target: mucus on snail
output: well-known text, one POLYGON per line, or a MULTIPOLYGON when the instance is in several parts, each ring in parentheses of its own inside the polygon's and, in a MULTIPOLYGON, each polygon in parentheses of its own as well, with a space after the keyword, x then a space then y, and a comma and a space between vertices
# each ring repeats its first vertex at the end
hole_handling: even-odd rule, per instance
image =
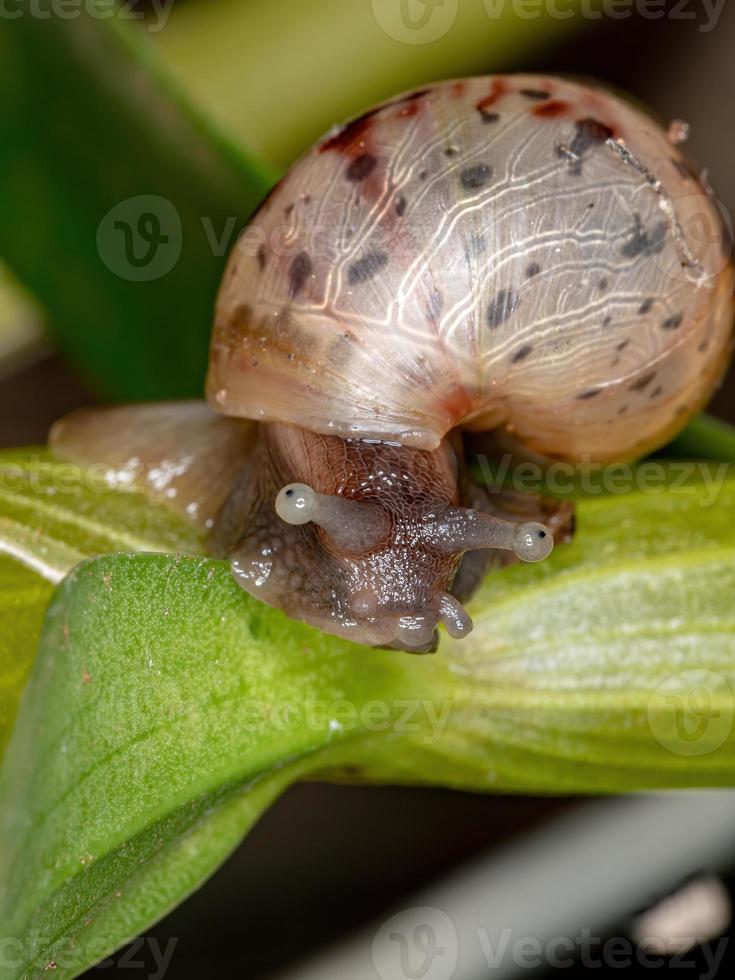
POLYGON ((733 272, 716 204, 665 129, 638 108, 601 88, 552 77, 519 75, 477 78, 434 84, 392 100, 329 134, 296 164, 257 211, 229 260, 216 306, 206 403, 162 404, 79 412, 57 424, 50 440, 57 454, 81 462, 103 462, 207 528, 212 554, 229 559, 240 586, 287 614, 357 642, 422 652, 435 649, 439 622, 456 638, 473 626, 462 604, 490 565, 506 557, 538 561, 571 532, 570 505, 506 491, 491 496, 472 483, 464 459, 463 434, 486 433, 490 446, 539 460, 633 461, 667 442, 701 409, 722 376, 730 352, 733 315, 733 272))

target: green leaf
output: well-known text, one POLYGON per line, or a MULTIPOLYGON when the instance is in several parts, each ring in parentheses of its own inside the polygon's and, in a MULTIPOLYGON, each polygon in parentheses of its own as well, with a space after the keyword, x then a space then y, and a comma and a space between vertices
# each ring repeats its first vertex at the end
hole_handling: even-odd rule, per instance
POLYGON ((0 454, 0 549, 37 572, 40 576, 53 583, 59 582, 77 563, 89 557, 112 552, 152 551, 197 554, 204 552, 201 536, 194 528, 168 509, 154 503, 141 492, 114 485, 105 467, 86 469, 75 464, 57 461, 46 449, 31 450, 7 450, 0 454))
MULTIPOLYGON (((4 752, 27 676, 35 655, 45 610, 53 590, 52 585, 4 554, 0 553, 0 620, 2 624, 0 631, 0 760, 4 752)), ((0 536, 4 529, 0 522, 0 536)))
POLYGON ((0 779, 3 843, 0 861, 0 915, 19 959, 6 976, 40 977, 53 962, 59 977, 73 976, 164 914, 216 868, 273 798, 294 779, 308 775, 526 792, 623 792, 660 787, 731 786, 735 783, 735 618, 732 601, 735 585, 735 476, 728 467, 656 463, 659 483, 642 490, 580 501, 576 539, 538 566, 516 566, 489 576, 471 606, 476 631, 462 642, 445 639, 436 657, 420 657, 356 647, 285 618, 239 591, 225 564, 200 557, 110 555, 78 565, 57 590, 0 779))
POLYGON ((27 673, 34 657, 43 617, 53 587, 79 562, 91 556, 116 551, 167 551, 194 554, 202 552, 200 536, 187 524, 162 507, 154 506, 139 493, 115 491, 104 478, 103 471, 84 470, 76 465, 54 461, 48 452, 42 450, 4 451, 0 456, 0 605, 3 627, 0 637, 0 759, 7 740, 27 673))
POLYGON ((162 71, 148 38, 119 19, 104 0, 87 0, 71 17, 0 16, 0 116, 4 122, 0 144, 0 254, 18 277, 44 305, 69 354, 114 398, 175 397, 201 393, 215 295, 232 237, 274 180, 271 170, 235 148, 194 112, 162 71), (134 253, 126 243, 126 235, 134 237, 134 253))

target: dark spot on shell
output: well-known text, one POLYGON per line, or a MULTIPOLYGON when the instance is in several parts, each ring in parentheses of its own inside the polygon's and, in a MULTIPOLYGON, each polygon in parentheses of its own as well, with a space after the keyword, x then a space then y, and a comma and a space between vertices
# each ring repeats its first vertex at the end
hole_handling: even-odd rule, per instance
POLYGON ((460 180, 463 188, 468 191, 471 191, 479 189, 486 185, 492 177, 492 168, 486 164, 477 164, 465 169, 460 175, 460 180))
POLYGON ((382 111, 393 106, 412 102, 430 93, 431 89, 422 89, 383 105, 378 106, 368 111, 339 129, 324 141, 319 148, 320 153, 332 150, 339 152, 347 152, 357 143, 364 138, 371 125, 373 117, 382 111))
POLYGON ((308 253, 302 251, 295 256, 290 265, 289 274, 290 288, 289 290, 291 298, 295 298, 302 290, 306 282, 313 270, 313 265, 308 253))
POLYGON ((618 409, 618 415, 621 416, 625 414, 628 410, 628 406, 627 404, 622 406, 618 409))
POLYGON ((599 281, 597 285, 598 290, 602 292, 606 291, 609 287, 609 281, 606 277, 602 277, 599 281))
POLYGON ((603 319, 603 327, 608 327, 612 322, 612 316, 608 315, 603 319))
MULTIPOLYGON (((301 326, 297 317, 293 316, 288 307, 283 307, 269 320, 267 329, 272 330, 275 346, 280 352, 286 354, 289 360, 293 360, 292 353, 298 352, 299 360, 313 351, 315 344, 315 339, 312 334, 301 326)), ((258 339, 261 347, 270 346, 267 340, 261 335, 258 339)), ((263 327, 264 317, 259 326, 263 327)))
POLYGON ((291 203, 284 208, 284 214, 286 218, 290 217, 293 212, 294 208, 294 203, 291 203))
POLYGON ((621 351, 623 350, 629 345, 630 341, 629 339, 625 339, 617 344, 616 346, 616 350, 621 351))
POLYGON ((491 84, 491 91, 487 96, 479 100, 476 104, 476 108, 480 113, 484 122, 495 122, 499 117, 494 113, 488 111, 490 107, 495 105, 496 102, 508 92, 508 84, 505 78, 501 77, 493 77, 491 84))
POLYGON ((418 174, 418 178, 422 181, 426 180, 427 176, 428 176, 428 172, 426 169, 422 169, 418 174))
POLYGON ((569 104, 562 100, 550 100, 535 107, 532 111, 535 116, 542 118, 556 118, 565 114, 569 109, 569 104))
POLYGON ((535 262, 528 264, 526 270, 526 274, 527 278, 532 278, 536 276, 541 272, 541 268, 539 264, 535 262))
POLYGON ((577 400, 588 400, 595 397, 601 393, 602 389, 600 388, 593 388, 585 391, 576 396, 577 400))
POLYGON ((407 202, 405 196, 401 194, 397 194, 395 198, 395 210, 397 215, 401 217, 405 214, 407 207, 407 202))
POLYGON ((366 179, 374 170, 378 162, 375 156, 369 153, 363 153, 356 157, 350 164, 347 169, 346 174, 347 179, 353 182, 360 182, 366 179))
POLYGON ((639 392, 643 391, 655 378, 657 372, 654 370, 641 375, 636 381, 629 385, 629 390, 639 392))
POLYGON ((613 136, 613 132, 609 127, 595 119, 589 117, 576 121, 574 134, 568 143, 556 145, 557 156, 568 159, 571 173, 576 176, 581 174, 583 159, 594 146, 603 143, 613 136))
POLYGON ((533 101, 545 101, 550 99, 550 92, 538 89, 521 89, 519 93, 526 98, 533 101))
POLYGON ((633 258, 640 256, 651 256, 664 250, 666 235, 666 222, 663 221, 653 227, 649 232, 643 226, 640 216, 637 212, 634 216, 634 225, 630 232, 631 238, 621 249, 621 254, 626 257, 633 258))
POLYGON ((456 156, 460 152, 458 147, 454 145, 449 145, 444 150, 444 156, 451 157, 456 156))
POLYGON ((709 346, 709 339, 704 339, 698 346, 698 352, 702 353, 706 352, 709 346))
POLYGON ((419 103, 416 98, 414 98, 402 105, 397 114, 398 118, 409 118, 415 116, 419 110, 419 103))
POLYGON ((353 285, 366 282, 370 280, 388 264, 389 260, 387 253, 383 252, 374 252, 366 255, 354 262, 348 269, 348 284, 353 285))
POLYGON ((520 348, 512 355, 511 360, 512 363, 517 363, 523 360, 529 356, 533 349, 532 345, 525 345, 520 348))
POLYGON ((650 312, 655 302, 653 298, 647 298, 640 306, 638 310, 639 315, 645 315, 650 312))
POLYGON ((658 385, 650 394, 649 398, 654 399, 661 395, 663 391, 663 385, 658 385))
POLYGON ((346 152, 356 143, 363 139, 370 127, 373 116, 378 112, 380 108, 375 108, 365 113, 339 129, 324 141, 319 148, 320 153, 332 150, 339 152, 346 152))
POLYGON ((497 327, 506 321, 515 311, 518 305, 518 295, 512 290, 508 289, 500 290, 488 308, 486 319, 488 324, 492 328, 497 327))
POLYGON ((256 254, 256 258, 261 272, 265 269, 267 258, 266 250, 265 245, 261 244, 258 248, 256 254))
POLYGON ((228 326, 234 327, 238 330, 244 330, 252 323, 253 310, 250 304, 244 303, 238 303, 233 310, 228 319, 228 326))
POLYGON ((677 330, 681 325, 684 318, 683 313, 680 312, 665 319, 661 324, 662 329, 669 330, 677 330))

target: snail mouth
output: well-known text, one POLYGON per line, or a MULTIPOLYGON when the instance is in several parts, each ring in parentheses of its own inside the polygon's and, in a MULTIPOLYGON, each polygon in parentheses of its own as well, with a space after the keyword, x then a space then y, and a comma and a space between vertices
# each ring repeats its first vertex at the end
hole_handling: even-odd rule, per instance
POLYGON ((414 654, 436 653, 440 636, 439 625, 443 626, 452 638, 461 639, 472 631, 472 621, 460 602, 447 592, 438 592, 428 605, 401 603, 401 608, 380 605, 377 595, 367 588, 355 592, 349 600, 335 600, 334 595, 323 594, 320 601, 314 602, 314 596, 289 574, 284 577, 278 554, 246 553, 230 554, 232 574, 241 588, 261 601, 282 610, 290 617, 304 622, 325 632, 357 644, 394 649, 414 654))
POLYGON ((462 639, 473 630, 472 620, 460 602, 448 592, 441 592, 436 597, 434 607, 430 613, 414 615, 403 615, 399 617, 397 636, 391 645, 395 648, 417 653, 435 652, 439 643, 438 623, 442 624, 453 639, 462 639))
POLYGON ((373 635, 372 643, 414 653, 427 653, 437 651, 439 640, 438 625, 442 624, 453 639, 460 639, 468 635, 473 629, 472 620, 460 602, 448 592, 438 592, 428 607, 414 610, 410 609, 379 611, 376 595, 363 589, 352 598, 350 606, 357 620, 357 627, 364 634, 369 633, 373 635))

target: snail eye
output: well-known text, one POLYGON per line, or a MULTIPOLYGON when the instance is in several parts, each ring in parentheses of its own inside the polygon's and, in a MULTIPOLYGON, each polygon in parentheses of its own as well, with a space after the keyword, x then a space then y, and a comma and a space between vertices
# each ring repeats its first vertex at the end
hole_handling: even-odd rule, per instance
POLYGON ((553 536, 549 528, 538 522, 528 522, 518 526, 513 536, 512 549, 519 559, 526 562, 535 562, 540 561, 547 557, 553 549, 554 541, 553 536))
POLYGON ((304 484, 292 484, 283 488, 276 497, 275 508, 278 515, 284 522, 293 525, 301 525, 313 520, 317 509, 317 495, 312 488, 304 484))

